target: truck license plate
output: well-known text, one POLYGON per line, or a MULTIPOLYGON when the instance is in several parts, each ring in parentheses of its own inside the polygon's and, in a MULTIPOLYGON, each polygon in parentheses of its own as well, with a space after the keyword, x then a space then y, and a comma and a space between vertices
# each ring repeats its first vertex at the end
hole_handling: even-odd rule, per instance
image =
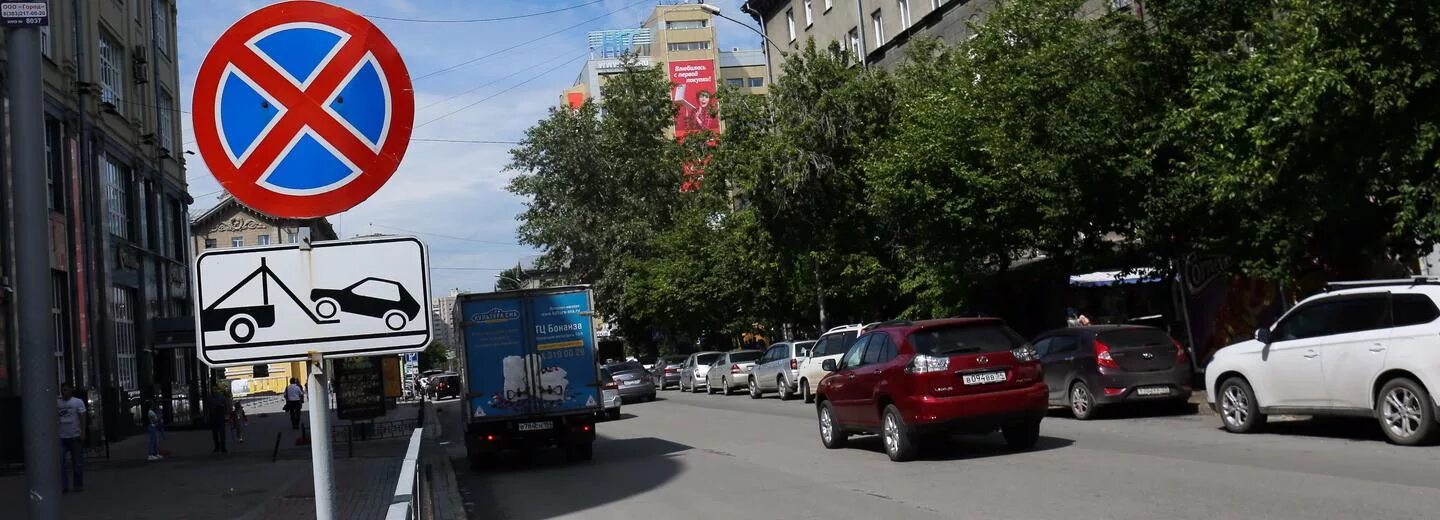
POLYGON ((980 385, 985 384, 998 383, 1006 381, 1006 373, 1003 371, 996 371, 992 372, 987 372, 971 374, 962 374, 962 380, 965 385, 980 385))
POLYGON ((1169 387, 1160 386, 1158 387, 1141 387, 1136 390, 1136 394, 1140 396, 1146 396, 1169 395, 1171 392, 1169 387))
POLYGON ((519 424, 519 431, 533 431, 548 430, 553 428, 553 422, 524 422, 519 424))

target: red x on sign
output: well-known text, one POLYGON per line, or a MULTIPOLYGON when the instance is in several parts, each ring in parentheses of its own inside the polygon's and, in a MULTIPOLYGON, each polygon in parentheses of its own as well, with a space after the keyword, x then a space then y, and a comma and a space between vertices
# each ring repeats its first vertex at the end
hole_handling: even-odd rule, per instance
POLYGON ((393 175, 407 149, 414 118, 413 91, 403 61, 392 43, 368 20, 348 10, 315 1, 303 0, 275 4, 252 12, 231 26, 216 42, 199 68, 193 100, 196 141, 200 154, 221 185, 244 204, 275 217, 304 218, 325 216, 345 211, 371 196, 393 175))

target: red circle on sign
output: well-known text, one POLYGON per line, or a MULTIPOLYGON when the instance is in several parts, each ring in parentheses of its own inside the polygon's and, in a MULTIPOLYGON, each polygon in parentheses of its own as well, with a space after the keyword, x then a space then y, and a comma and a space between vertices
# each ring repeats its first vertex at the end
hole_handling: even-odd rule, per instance
POLYGON ((244 204, 275 217, 308 218, 332 215, 349 209, 373 195, 395 172, 409 144, 414 118, 414 100, 410 79, 398 50, 372 22, 346 9, 315 1, 297 0, 261 8, 240 19, 220 36, 203 61, 197 75, 193 101, 193 124, 199 153, 222 187, 244 204), (259 183, 306 127, 359 171, 358 175, 329 190, 312 194, 279 192, 259 183), (226 150, 220 134, 218 97, 223 78, 232 67, 284 109, 237 162, 226 150), (304 85, 299 85, 246 44, 271 28, 298 23, 324 26, 346 34, 328 60, 322 62, 304 85), (369 57, 373 57, 388 89, 388 126, 377 148, 323 107, 332 95, 338 95, 349 75, 369 57))

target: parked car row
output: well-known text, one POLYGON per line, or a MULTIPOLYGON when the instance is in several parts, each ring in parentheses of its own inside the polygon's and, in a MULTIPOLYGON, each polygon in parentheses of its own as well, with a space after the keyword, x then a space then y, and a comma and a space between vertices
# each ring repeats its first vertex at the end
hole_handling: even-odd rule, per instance
MULTIPOLYGON (((763 351, 702 352, 658 360, 651 372, 657 388, 726 394, 745 388, 754 400, 774 391, 783 401, 798 398, 815 406, 821 441, 828 448, 840 448, 852 434, 879 434, 892 461, 914 458, 919 445, 957 433, 1001 432, 1011 448, 1028 449, 1036 444, 1042 419, 1050 407, 1066 407, 1077 420, 1088 420, 1104 409, 1139 403, 1189 405, 1194 369, 1190 353, 1160 328, 1134 325, 1097 325, 1065 328, 1043 333, 1028 342, 996 318, 952 318, 845 325, 831 329, 816 340, 777 342, 763 351)), ((1297 304, 1270 327, 1257 330, 1254 338, 1220 350, 1204 372, 1206 399, 1232 433, 1259 431, 1269 414, 1366 416, 1376 418, 1387 437, 1396 444, 1415 445, 1435 440, 1440 414, 1433 388, 1440 388, 1440 304, 1440 279, 1417 279, 1338 284, 1297 304)))

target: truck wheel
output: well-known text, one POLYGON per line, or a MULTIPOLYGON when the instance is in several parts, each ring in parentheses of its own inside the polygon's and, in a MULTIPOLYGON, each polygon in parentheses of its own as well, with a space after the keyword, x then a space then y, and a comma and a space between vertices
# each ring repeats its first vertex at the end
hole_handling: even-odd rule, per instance
POLYGON ((573 461, 589 461, 593 459, 593 442, 586 442, 584 443, 571 445, 567 448, 566 455, 568 460, 573 461))
POLYGON ((256 323, 249 316, 239 315, 232 319, 227 329, 232 339, 238 343, 245 343, 253 339, 256 331, 256 323))

